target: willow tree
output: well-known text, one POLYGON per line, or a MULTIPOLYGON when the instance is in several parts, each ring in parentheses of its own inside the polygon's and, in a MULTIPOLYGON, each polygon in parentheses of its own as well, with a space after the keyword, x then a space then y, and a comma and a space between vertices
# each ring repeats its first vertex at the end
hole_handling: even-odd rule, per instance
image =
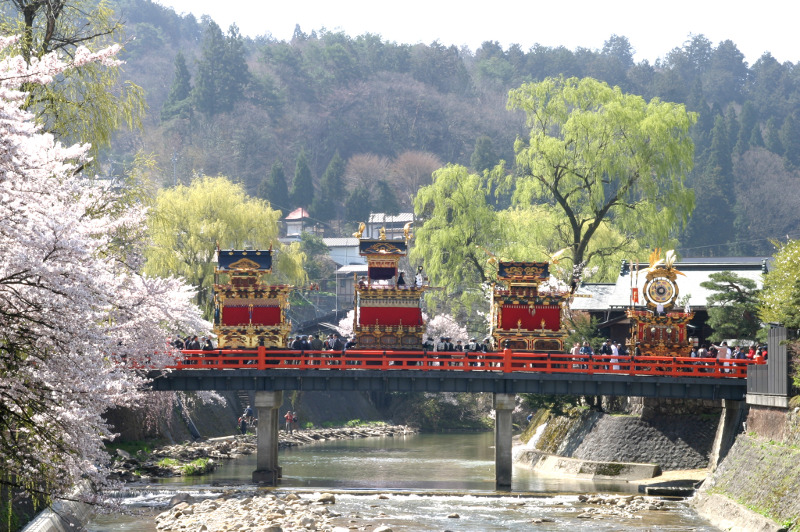
MULTIPOLYGON (((33 84, 23 87, 29 92, 26 108, 34 113, 38 122, 61 141, 91 143, 90 154, 95 159, 100 150, 108 146, 115 131, 122 126, 140 128, 146 105, 143 89, 130 82, 120 83, 120 64, 92 62, 66 71, 46 85, 33 84)), ((15 45, 7 50, 11 55, 18 54, 29 64, 54 51, 63 57, 75 57, 80 46, 96 51, 109 46, 121 37, 123 26, 106 0, 9 0, 0 11, 0 34, 20 36, 15 45)))
POLYGON ((487 299, 481 288, 494 280, 496 268, 493 264, 498 247, 502 244, 502 235, 496 213, 486 200, 490 192, 488 180, 460 165, 450 165, 433 172, 433 183, 419 189, 414 201, 417 217, 425 222, 415 227, 415 239, 410 258, 413 266, 424 265, 431 284, 443 289, 429 295, 427 303, 443 311, 449 312, 462 321, 475 315, 474 310, 488 311, 487 299))
POLYGON ((276 282, 303 283, 306 277, 302 267, 304 257, 297 242, 286 247, 278 242, 278 226, 280 211, 272 209, 266 201, 247 196, 242 186, 222 177, 204 177, 195 180, 190 186, 180 186, 160 191, 150 212, 148 226, 150 246, 146 251, 145 271, 150 274, 164 276, 172 275, 182 277, 198 289, 197 302, 209 317, 212 309, 211 289, 213 284, 214 263, 213 259, 217 244, 222 248, 242 248, 246 246, 263 249, 271 247, 279 252, 274 262, 273 276, 276 282))
POLYGON ((685 224, 694 206, 694 193, 683 184, 692 164, 694 147, 688 132, 697 117, 681 105, 653 99, 649 103, 639 96, 624 93, 619 89, 590 78, 579 79, 558 77, 524 85, 509 92, 508 109, 525 111, 530 132, 528 139, 518 138, 515 144, 517 174, 506 179, 506 185, 514 185, 513 200, 518 205, 544 203, 556 206, 565 214, 569 241, 565 258, 573 264, 573 285, 592 256, 603 256, 619 252, 618 246, 590 248, 590 244, 605 221, 609 221, 627 239, 640 238, 646 245, 667 246, 685 224))

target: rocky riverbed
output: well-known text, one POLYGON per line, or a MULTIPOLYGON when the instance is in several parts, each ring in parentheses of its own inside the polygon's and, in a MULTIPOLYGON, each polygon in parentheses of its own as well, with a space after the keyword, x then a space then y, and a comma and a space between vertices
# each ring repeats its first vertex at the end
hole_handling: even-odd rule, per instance
MULTIPOLYGON (((336 495, 332 493, 301 494, 293 493, 258 493, 233 491, 215 499, 208 499, 198 502, 187 497, 157 516, 156 523, 158 531, 195 531, 282 532, 306 530, 337 532, 356 530, 375 532, 392 532, 391 515, 380 510, 381 504, 393 496, 383 494, 373 495, 374 503, 369 506, 375 515, 365 515, 336 510, 336 495)), ((569 502, 558 501, 552 504, 560 509, 547 516, 530 518, 525 522, 535 525, 565 521, 574 523, 577 518, 582 521, 599 520, 620 521, 639 520, 648 512, 662 512, 671 509, 664 501, 642 496, 581 495, 569 502)), ((520 513, 524 513, 527 502, 513 503, 520 513)), ((451 513, 446 516, 449 520, 460 520, 459 513, 451 513)), ((386 512, 393 511, 387 506, 386 512)))
MULTIPOLYGON (((120 449, 117 450, 111 478, 127 482, 145 481, 152 478, 202 474, 213 470, 223 461, 251 454, 256 451, 256 437, 253 433, 198 441, 160 447, 148 454, 142 452, 132 455, 120 449)), ((291 433, 281 432, 279 436, 279 448, 287 448, 321 441, 377 437, 387 437, 418 432, 413 428, 401 425, 368 425, 359 427, 352 427, 298 430, 291 433)))

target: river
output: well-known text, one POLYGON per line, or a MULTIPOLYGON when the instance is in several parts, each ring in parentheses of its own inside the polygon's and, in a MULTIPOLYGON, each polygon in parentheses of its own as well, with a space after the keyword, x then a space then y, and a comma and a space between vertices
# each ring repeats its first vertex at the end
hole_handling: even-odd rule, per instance
MULTIPOLYGON (((681 501, 666 501, 667 510, 639 512, 639 519, 608 516, 588 522, 577 516, 590 506, 579 502, 577 496, 583 493, 637 493, 630 485, 541 477, 522 467, 513 467, 511 492, 496 492, 494 486, 494 450, 492 433, 475 434, 421 434, 390 438, 372 438, 326 442, 281 450, 278 456, 284 475, 279 491, 335 491, 336 497, 335 510, 345 516, 354 514, 405 531, 477 530, 496 531, 529 528, 533 519, 545 517, 555 521, 536 525, 544 530, 638 531, 642 530, 717 531, 681 501), (388 499, 376 500, 377 492, 389 493, 388 499), (458 519, 447 516, 458 513, 458 519)), ((165 479, 135 490, 122 499, 122 504, 139 516, 105 515, 96 517, 87 528, 93 532, 146 532, 155 530, 152 514, 160 511, 176 491, 188 491, 197 497, 210 497, 231 486, 256 490, 248 483, 255 466, 255 456, 249 456, 225 464, 211 474, 199 477, 165 479)))

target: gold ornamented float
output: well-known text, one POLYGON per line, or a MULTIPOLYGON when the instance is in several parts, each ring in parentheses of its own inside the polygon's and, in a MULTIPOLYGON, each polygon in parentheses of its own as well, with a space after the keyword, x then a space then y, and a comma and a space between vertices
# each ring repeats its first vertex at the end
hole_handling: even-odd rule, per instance
POLYGON ((494 317, 492 335, 496 346, 501 349, 507 347, 513 350, 536 351, 563 351, 565 339, 569 332, 564 328, 563 311, 568 302, 569 295, 567 291, 552 290, 544 287, 550 277, 549 262, 499 262, 498 279, 494 288, 492 311, 494 317))
POLYGON ((295 287, 287 285, 269 285, 265 280, 272 270, 272 250, 223 250, 217 249, 217 262, 214 287, 215 299, 214 332, 217 336, 218 347, 228 349, 266 347, 285 348, 291 327, 286 318, 289 294, 295 287))
POLYGON ((679 293, 677 275, 685 275, 674 267, 675 255, 671 249, 661 259, 661 249, 656 249, 650 256, 642 293, 645 302, 644 309, 640 309, 635 306, 639 301, 638 285, 632 288, 631 307, 626 313, 631 322, 631 336, 628 343, 632 354, 638 343, 642 355, 667 356, 689 356, 690 340, 686 328, 694 316, 694 312, 681 310, 675 308, 679 293))
POLYGON ((368 267, 368 276, 356 279, 354 296, 355 312, 353 329, 358 349, 390 349, 421 350, 425 325, 422 318, 421 301, 425 290, 429 288, 421 275, 406 279, 398 266, 400 260, 407 255, 408 243, 413 236, 410 232, 410 224, 405 225, 405 239, 386 240, 385 230, 381 229, 379 239, 362 239, 363 223, 360 230, 353 235, 360 239, 358 253, 366 258, 368 267))

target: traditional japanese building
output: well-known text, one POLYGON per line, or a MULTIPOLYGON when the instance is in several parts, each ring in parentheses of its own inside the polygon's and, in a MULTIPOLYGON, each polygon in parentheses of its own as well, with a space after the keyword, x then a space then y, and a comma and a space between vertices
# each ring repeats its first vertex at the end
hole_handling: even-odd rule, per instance
POLYGON ((218 347, 229 349, 263 347, 286 347, 291 325, 287 322, 286 315, 289 294, 295 287, 287 285, 270 285, 265 280, 272 270, 272 250, 218 250, 214 286, 215 298, 214 332, 218 338, 218 347))
POLYGON ((398 268, 399 261, 406 256, 410 236, 406 227, 406 240, 388 240, 384 238, 374 239, 360 239, 359 252, 367 260, 367 275, 355 280, 355 301, 354 332, 358 348, 403 349, 415 350, 422 349, 422 339, 425 328, 421 308, 422 296, 428 287, 426 283, 410 275, 406 280, 398 268))
POLYGON ((568 300, 568 292, 543 288, 550 276, 548 262, 500 262, 497 281, 493 295, 493 324, 492 337, 499 348, 507 347, 514 350, 537 351, 564 351, 564 340, 569 332, 563 327, 563 312, 568 300))

